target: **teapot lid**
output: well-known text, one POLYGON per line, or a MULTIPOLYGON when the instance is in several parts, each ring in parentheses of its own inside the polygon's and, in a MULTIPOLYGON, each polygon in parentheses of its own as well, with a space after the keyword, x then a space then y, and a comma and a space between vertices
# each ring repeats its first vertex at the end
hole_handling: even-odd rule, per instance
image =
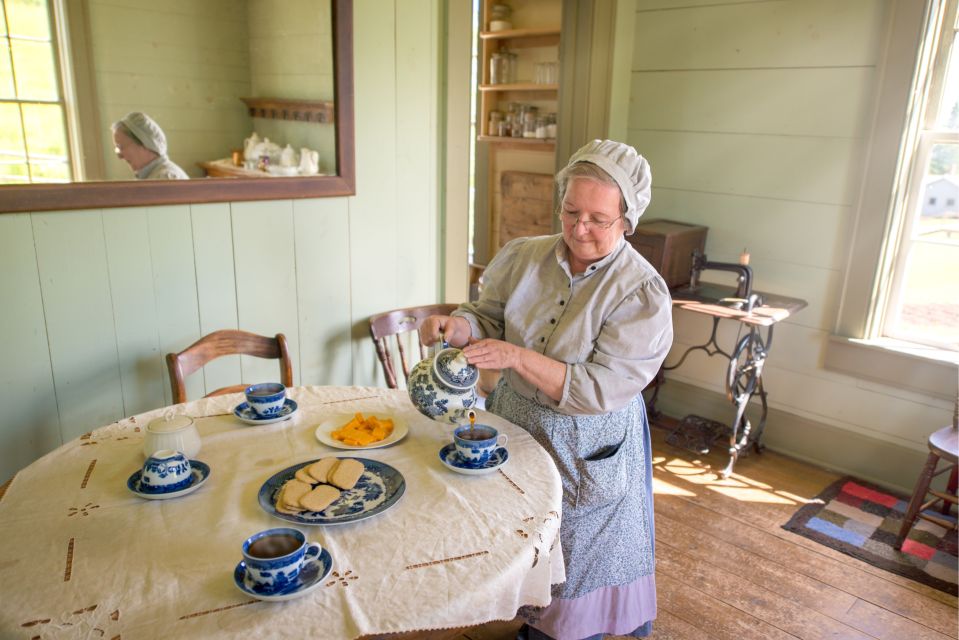
POLYGON ((435 355, 433 366, 437 376, 443 384, 456 389, 468 389, 474 387, 479 378, 479 370, 473 365, 469 364, 466 357, 460 349, 454 348, 447 348, 440 351, 435 355))

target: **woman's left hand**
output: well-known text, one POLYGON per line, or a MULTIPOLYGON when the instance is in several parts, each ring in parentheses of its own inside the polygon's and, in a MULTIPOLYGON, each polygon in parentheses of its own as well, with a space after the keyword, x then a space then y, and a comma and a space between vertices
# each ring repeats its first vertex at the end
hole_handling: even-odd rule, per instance
POLYGON ((523 349, 505 341, 493 339, 484 339, 478 340, 470 338, 469 344, 463 348, 463 353, 467 356, 468 362, 481 369, 498 369, 517 368, 523 349))

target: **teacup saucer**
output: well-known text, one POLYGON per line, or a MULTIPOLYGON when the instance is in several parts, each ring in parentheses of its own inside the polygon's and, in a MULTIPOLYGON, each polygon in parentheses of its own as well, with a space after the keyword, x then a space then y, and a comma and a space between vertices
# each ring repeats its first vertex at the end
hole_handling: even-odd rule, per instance
POLYGON ((477 475, 489 473, 501 467, 507 462, 509 457, 508 450, 504 447, 500 447, 494 450, 489 460, 484 464, 480 466, 470 466, 465 463, 457 452, 454 443, 449 443, 440 450, 439 457, 442 463, 448 468, 455 472, 467 475, 477 475))
POLYGON ((197 460, 190 460, 190 464, 192 469, 191 482, 187 487, 174 491, 158 493, 144 493, 139 490, 140 481, 142 470, 138 470, 131 475, 127 481, 127 488, 137 496, 145 499, 156 500, 170 499, 186 495, 196 490, 206 481, 210 474, 210 468, 207 464, 197 460))
POLYGON ((246 571, 245 561, 240 561, 236 567, 233 576, 235 586, 245 594, 261 600, 270 601, 281 601, 293 599, 307 594, 317 588, 332 570, 332 558, 329 552, 324 548, 317 559, 303 564, 296 580, 285 589, 279 592, 268 594, 260 593, 247 586, 244 582, 244 578, 246 571))
POLYGON ((276 416, 268 417, 259 417, 247 402, 243 402, 234 409, 234 415, 239 419, 247 424, 260 425, 270 424, 282 421, 291 417, 297 410, 298 406, 296 402, 289 398, 287 398, 282 409, 276 416))

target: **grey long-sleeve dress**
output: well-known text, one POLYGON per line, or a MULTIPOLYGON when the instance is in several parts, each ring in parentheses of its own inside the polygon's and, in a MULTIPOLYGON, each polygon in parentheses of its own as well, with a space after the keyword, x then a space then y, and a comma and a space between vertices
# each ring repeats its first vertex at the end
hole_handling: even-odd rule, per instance
POLYGON ((671 301, 667 286, 657 272, 624 238, 608 256, 574 276, 571 272, 562 235, 515 239, 503 248, 486 269, 484 290, 479 301, 462 305, 453 313, 470 321, 473 336, 502 339, 567 364, 562 399, 554 401, 511 370, 505 370, 499 384, 487 400, 487 409, 526 429, 551 454, 559 470, 564 488, 561 541, 566 562, 567 582, 554 588, 552 605, 528 617, 531 625, 560 640, 582 638, 599 633, 627 633, 656 617, 651 466, 648 423, 640 391, 653 379, 672 342, 671 301))

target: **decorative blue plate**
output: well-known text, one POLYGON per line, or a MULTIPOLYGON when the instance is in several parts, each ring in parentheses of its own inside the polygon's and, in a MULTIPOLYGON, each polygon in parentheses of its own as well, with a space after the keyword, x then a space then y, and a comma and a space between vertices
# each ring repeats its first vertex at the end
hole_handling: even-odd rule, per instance
POLYGON ((303 564, 296 580, 286 588, 276 593, 266 594, 253 590, 244 583, 246 568, 245 561, 240 561, 236 567, 233 576, 236 587, 245 594, 261 600, 270 601, 281 601, 293 599, 307 594, 317 588, 330 573, 333 565, 332 557, 324 547, 319 557, 315 560, 308 561, 303 564))
POLYGON ((509 455, 506 448, 500 447, 493 451, 488 461, 482 465, 478 466, 470 466, 462 459, 456 450, 454 443, 449 443, 439 451, 439 458, 444 465, 455 472, 467 475, 479 475, 489 473, 501 467, 508 461, 509 455))
POLYGON ((234 409, 234 415, 239 419, 247 424, 260 425, 270 424, 282 421, 291 417, 297 410, 298 406, 296 402, 288 397, 278 415, 269 417, 259 417, 246 401, 240 404, 234 409))
POLYGON ((306 511, 298 514, 288 514, 277 511, 275 507, 276 495, 283 484, 294 477, 296 471, 317 461, 318 459, 306 461, 289 467, 273 475, 261 487, 258 494, 259 504, 266 512, 280 519, 306 525, 333 525, 353 522, 375 516, 396 504, 405 491, 405 480, 401 473, 389 465, 375 460, 357 457, 353 459, 363 463, 365 469, 357 483, 352 489, 343 492, 337 500, 321 512, 306 511))
POLYGON ((192 470, 191 481, 190 485, 182 489, 164 493, 144 493, 139 491, 139 487, 142 470, 138 470, 131 475, 127 481, 127 488, 137 496, 145 499, 160 500, 179 497, 190 493, 196 490, 206 481, 210 474, 210 467, 206 464, 197 460, 190 460, 192 470))

